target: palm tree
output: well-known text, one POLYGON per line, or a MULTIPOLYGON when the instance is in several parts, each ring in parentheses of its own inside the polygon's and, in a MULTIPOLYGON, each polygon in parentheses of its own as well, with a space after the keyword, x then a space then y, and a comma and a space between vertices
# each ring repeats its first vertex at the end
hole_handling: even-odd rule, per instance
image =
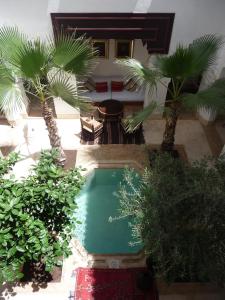
MULTIPOLYGON (((163 108, 166 121, 161 150, 169 152, 173 150, 175 133, 177 121, 183 108, 195 110, 202 107, 216 111, 225 111, 225 80, 220 79, 216 81, 209 87, 203 91, 199 91, 195 94, 183 94, 182 89, 187 82, 200 76, 214 64, 219 50, 223 43, 222 38, 218 36, 209 34, 194 40, 189 46, 178 45, 174 53, 169 56, 156 56, 155 60, 151 68, 145 66, 135 59, 128 59, 116 61, 126 70, 126 77, 135 81, 137 85, 147 87, 150 93, 156 87, 157 81, 164 85, 162 78, 171 78, 171 87, 167 88, 170 96, 167 108, 163 108)), ((140 123, 147 119, 158 106, 154 100, 151 104, 133 118, 128 119, 127 126, 127 130, 130 131, 140 123)))
POLYGON ((26 97, 24 97, 24 82, 26 82, 26 92, 34 97, 42 104, 42 112, 49 134, 50 143, 52 147, 58 149, 60 153, 59 162, 63 164, 65 157, 61 144, 61 140, 59 136, 57 126, 51 110, 47 101, 53 97, 60 97, 69 104, 75 107, 80 107, 84 104, 83 99, 78 93, 79 85, 74 84, 71 80, 71 75, 86 75, 89 71, 94 62, 95 54, 88 40, 83 37, 75 39, 74 35, 70 36, 61 34, 56 37, 55 41, 50 37, 47 42, 42 42, 38 39, 31 41, 15 27, 4 27, 0 28, 0 109, 7 115, 12 115, 21 111, 27 104, 26 97))

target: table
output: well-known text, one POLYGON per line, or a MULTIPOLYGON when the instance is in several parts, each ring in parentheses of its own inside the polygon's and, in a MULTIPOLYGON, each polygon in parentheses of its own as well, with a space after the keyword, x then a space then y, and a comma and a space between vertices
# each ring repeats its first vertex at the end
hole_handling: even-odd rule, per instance
POLYGON ((123 115, 123 103, 117 100, 111 99, 107 100, 102 101, 98 107, 98 110, 101 118, 102 117, 107 119, 114 118, 112 119, 120 117, 123 115))

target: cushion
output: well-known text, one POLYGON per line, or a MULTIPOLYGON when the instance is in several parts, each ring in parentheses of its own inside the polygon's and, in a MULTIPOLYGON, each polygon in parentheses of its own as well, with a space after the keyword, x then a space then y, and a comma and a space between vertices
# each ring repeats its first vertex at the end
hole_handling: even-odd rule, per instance
POLYGON ((124 88, 125 89, 128 91, 132 91, 130 92, 135 91, 139 90, 138 89, 138 86, 133 79, 130 79, 125 83, 124 88))
POLYGON ((119 92, 123 90, 124 89, 124 85, 122 81, 111 81, 111 90, 117 92, 119 92))
POLYGON ((96 82, 96 92, 107 92, 108 90, 108 86, 107 82, 96 82))
POLYGON ((91 79, 93 78, 88 78, 86 82, 84 82, 84 85, 85 89, 86 89, 91 92, 95 90, 96 83, 95 85, 95 82, 91 79))

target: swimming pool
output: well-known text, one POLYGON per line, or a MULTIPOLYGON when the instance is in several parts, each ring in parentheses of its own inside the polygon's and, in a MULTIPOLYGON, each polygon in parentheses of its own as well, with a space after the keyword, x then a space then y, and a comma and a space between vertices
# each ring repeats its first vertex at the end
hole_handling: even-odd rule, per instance
POLYGON ((129 244, 132 240, 131 229, 128 225, 129 222, 133 222, 131 218, 117 220, 113 222, 109 222, 109 216, 118 216, 119 200, 116 194, 120 183, 123 179, 123 175, 124 169, 94 169, 88 177, 87 181, 81 193, 76 199, 78 205, 78 209, 76 212, 76 216, 81 223, 77 225, 75 233, 76 236, 88 253, 97 254, 134 254, 141 250, 141 245, 131 246, 129 244))

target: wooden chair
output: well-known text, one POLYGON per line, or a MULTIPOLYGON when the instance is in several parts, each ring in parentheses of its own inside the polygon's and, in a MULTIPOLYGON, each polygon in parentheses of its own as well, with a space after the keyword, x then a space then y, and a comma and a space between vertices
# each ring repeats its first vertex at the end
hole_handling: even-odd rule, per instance
POLYGON ((80 117, 81 126, 82 136, 89 135, 93 140, 98 137, 100 136, 103 131, 103 124, 100 122, 99 122, 93 118, 85 117, 80 117))

